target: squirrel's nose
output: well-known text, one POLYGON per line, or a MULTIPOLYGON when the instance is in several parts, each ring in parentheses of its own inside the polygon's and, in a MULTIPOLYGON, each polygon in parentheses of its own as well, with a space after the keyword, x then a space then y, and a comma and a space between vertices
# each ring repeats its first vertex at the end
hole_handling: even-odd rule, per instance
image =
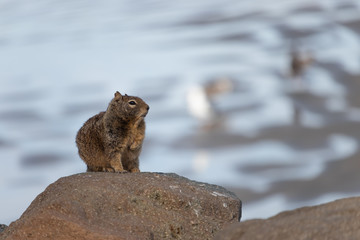
POLYGON ((146 109, 148 110, 146 111, 149 111, 150 107, 148 105, 146 109))

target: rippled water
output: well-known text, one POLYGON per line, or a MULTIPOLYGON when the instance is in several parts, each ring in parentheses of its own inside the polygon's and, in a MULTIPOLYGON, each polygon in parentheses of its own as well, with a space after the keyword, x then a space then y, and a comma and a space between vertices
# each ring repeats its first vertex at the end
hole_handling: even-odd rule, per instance
POLYGON ((260 0, 252 1, 214 0, 169 2, 165 1, 36 1, 7 0, 0 2, 0 160, 4 169, 0 179, 0 223, 8 223, 18 218, 36 196, 49 184, 63 176, 85 171, 85 166, 78 156, 74 141, 77 130, 91 116, 105 109, 116 90, 144 98, 151 107, 147 120, 147 135, 141 160, 141 171, 174 172, 195 180, 223 185, 236 192, 243 201, 243 218, 267 217, 287 209, 329 201, 338 198, 359 194, 359 171, 360 100, 358 96, 360 89, 359 61, 360 5, 357 1, 277 1, 276 5, 260 0), (311 53, 314 61, 299 79, 289 79, 290 52, 294 46, 302 51, 311 53), (229 90, 212 98, 211 103, 201 97, 201 89, 220 78, 231 82, 229 90))

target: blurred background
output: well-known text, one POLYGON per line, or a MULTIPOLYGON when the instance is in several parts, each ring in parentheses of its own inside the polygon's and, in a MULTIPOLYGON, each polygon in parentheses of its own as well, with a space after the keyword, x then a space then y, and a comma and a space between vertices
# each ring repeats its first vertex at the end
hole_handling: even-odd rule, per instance
POLYGON ((128 0, 88 1, 50 0, 44 1, 2 0, 0 4, 0 154, 1 169, 0 180, 0 223, 8 224, 17 219, 37 195, 58 178, 85 171, 86 167, 77 154, 75 139, 76 132, 88 118, 104 110, 116 91, 142 97, 151 107, 147 119, 147 133, 140 165, 141 171, 174 172, 194 180, 221 185, 235 192, 243 202, 243 219, 266 218, 284 210, 331 201, 335 199, 359 194, 360 86, 360 2, 355 0, 282 0, 271 2, 262 0, 246 1, 224 0, 170 1, 160 0, 134 1, 128 0))

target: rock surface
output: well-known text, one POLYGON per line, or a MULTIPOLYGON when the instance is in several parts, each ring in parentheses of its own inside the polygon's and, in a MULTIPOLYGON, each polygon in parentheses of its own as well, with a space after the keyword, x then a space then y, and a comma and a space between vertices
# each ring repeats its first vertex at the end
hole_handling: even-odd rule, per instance
POLYGON ((6 227, 7 229, 7 225, 3 224, 0 224, 0 233, 4 231, 5 229, 6 227))
POLYGON ((124 174, 106 173, 84 173, 62 178, 48 186, 46 190, 37 197, 19 219, 11 224, 0 235, 0 239, 84 239, 88 240, 95 239, 125 239, 212 239, 216 232, 231 223, 239 221, 241 210, 241 201, 232 193, 221 187, 192 181, 174 174, 146 173, 128 173, 124 174))
POLYGON ((360 239, 360 197, 353 197, 339 200, 325 204, 311 207, 300 208, 292 211, 283 212, 271 218, 262 220, 258 219, 245 221, 240 223, 235 223, 216 234, 215 240, 261 240, 265 239, 270 240, 286 240, 290 239, 299 240, 321 240, 325 239, 329 240, 336 239, 348 240, 352 239, 360 239))

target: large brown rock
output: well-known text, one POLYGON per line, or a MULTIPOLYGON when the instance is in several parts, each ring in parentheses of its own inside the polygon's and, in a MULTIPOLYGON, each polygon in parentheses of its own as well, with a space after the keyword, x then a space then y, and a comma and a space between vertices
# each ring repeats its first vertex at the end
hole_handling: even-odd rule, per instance
POLYGON ((340 200, 317 206, 300 208, 292 211, 283 212, 271 218, 263 220, 257 219, 234 224, 227 228, 217 233, 215 239, 220 240, 282 240, 286 240, 290 239, 297 240, 321 240, 325 239, 330 240, 350 240, 360 239, 360 197, 355 197, 340 200))
POLYGON ((221 187, 192 181, 174 174, 144 173, 128 173, 124 174, 110 173, 83 173, 63 178, 48 186, 46 190, 37 197, 19 219, 11 224, 0 235, 0 239, 84 239, 88 240, 95 239, 109 240, 114 239, 212 239, 215 233, 230 223, 239 221, 241 209, 241 201, 232 193, 221 187))

